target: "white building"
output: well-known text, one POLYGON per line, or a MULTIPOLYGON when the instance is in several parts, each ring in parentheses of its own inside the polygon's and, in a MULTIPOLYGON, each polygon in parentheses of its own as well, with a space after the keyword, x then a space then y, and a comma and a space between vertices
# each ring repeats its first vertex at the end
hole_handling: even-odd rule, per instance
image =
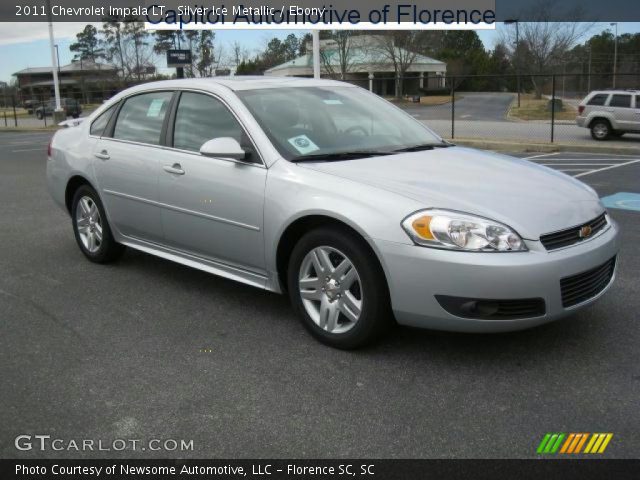
MULTIPOLYGON (((349 47, 341 49, 345 52, 341 56, 339 45, 333 40, 320 40, 321 57, 321 76, 341 79, 341 64, 348 65, 343 80, 359 85, 381 95, 393 95, 395 91, 395 69, 389 55, 381 45, 380 37, 375 35, 361 35, 350 37, 349 47)), ((426 56, 410 53, 396 46, 396 58, 414 58, 406 72, 402 90, 406 94, 414 94, 422 90, 444 88, 447 65, 443 62, 426 56)), ((313 77, 313 66, 312 47, 308 43, 306 54, 265 71, 266 76, 282 76, 313 77)))

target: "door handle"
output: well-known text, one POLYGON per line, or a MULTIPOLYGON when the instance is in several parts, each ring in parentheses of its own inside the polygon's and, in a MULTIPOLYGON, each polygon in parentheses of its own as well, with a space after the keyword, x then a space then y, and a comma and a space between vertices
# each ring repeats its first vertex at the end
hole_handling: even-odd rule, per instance
POLYGON ((165 171, 172 174, 179 175, 184 175, 186 171, 184 171, 179 163, 176 163, 171 166, 167 165, 163 166, 164 171, 165 171))
POLYGON ((101 150, 103 151, 94 153, 94 156, 102 160, 108 160, 110 157, 107 151, 108 150, 101 150))

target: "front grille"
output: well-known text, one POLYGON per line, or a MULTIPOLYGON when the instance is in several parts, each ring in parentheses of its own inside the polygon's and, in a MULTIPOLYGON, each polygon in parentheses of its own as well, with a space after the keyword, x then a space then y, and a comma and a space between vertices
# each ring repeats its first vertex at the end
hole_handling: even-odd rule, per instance
POLYGON ((547 250, 552 250, 575 244, 588 239, 601 230, 607 225, 607 220, 604 213, 587 223, 564 230, 540 236, 540 240, 547 250), (581 229, 588 226, 592 229, 588 237, 582 237, 580 234, 581 229))
POLYGON ((564 278, 560 280, 563 307, 567 308, 576 305, 592 298, 604 290, 611 280, 615 269, 616 256, 604 264, 584 272, 568 277, 564 278))
POLYGON ((502 299, 498 300, 488 299, 477 299, 471 298, 436 295, 436 299, 447 312, 458 317, 469 318, 493 320, 506 320, 535 317, 544 315, 546 311, 546 306, 543 298, 515 299, 502 299))

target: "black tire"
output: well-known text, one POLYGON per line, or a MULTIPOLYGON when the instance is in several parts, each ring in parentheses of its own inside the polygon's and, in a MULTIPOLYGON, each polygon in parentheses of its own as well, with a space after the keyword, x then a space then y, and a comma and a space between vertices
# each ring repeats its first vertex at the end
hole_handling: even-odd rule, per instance
POLYGON ((305 234, 295 245, 290 258, 287 275, 287 282, 290 299, 304 326, 316 339, 330 346, 341 349, 355 349, 371 343, 380 337, 388 328, 394 324, 385 275, 377 259, 364 240, 354 234, 340 228, 322 227, 305 234), (307 254, 317 247, 322 246, 333 248, 345 254, 357 271, 362 287, 362 308, 359 318, 351 329, 343 333, 332 333, 325 330, 315 323, 306 310, 299 292, 299 274, 302 263, 307 254))
POLYGON ((592 138, 598 141, 603 141, 608 139, 611 135, 612 131, 610 123, 606 120, 602 119, 597 119, 592 122, 590 127, 591 133, 592 138))
POLYGON ((75 237, 79 247, 83 254, 91 261, 97 263, 107 263, 115 261, 123 254, 125 247, 114 240, 102 203, 98 195, 93 188, 87 185, 83 185, 78 188, 73 197, 71 210, 72 222, 75 237), (84 197, 89 197, 98 209, 102 231, 102 239, 96 252, 91 252, 84 244, 81 238, 77 222, 77 216, 80 200, 84 197))

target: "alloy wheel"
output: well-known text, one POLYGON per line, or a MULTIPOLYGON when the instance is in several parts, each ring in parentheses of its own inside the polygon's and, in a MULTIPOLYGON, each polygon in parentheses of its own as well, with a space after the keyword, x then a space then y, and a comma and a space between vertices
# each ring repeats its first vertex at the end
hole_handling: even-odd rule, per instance
POLYGON ((96 253, 100 248, 102 244, 103 234, 102 222, 99 210, 96 204, 92 198, 88 196, 84 196, 80 198, 76 211, 76 225, 80 239, 85 249, 90 253, 96 253))
POLYGON ((595 136, 598 138, 605 138, 608 134, 608 126, 602 123, 597 123, 599 124, 594 125, 593 131, 595 136))
POLYGON ((320 246, 311 250, 304 258, 301 264, 298 283, 300 297, 307 313, 314 323, 327 332, 335 334, 342 334, 352 329, 358 321, 362 311, 364 296, 360 277, 353 263, 346 255, 333 247, 325 246, 320 246))

